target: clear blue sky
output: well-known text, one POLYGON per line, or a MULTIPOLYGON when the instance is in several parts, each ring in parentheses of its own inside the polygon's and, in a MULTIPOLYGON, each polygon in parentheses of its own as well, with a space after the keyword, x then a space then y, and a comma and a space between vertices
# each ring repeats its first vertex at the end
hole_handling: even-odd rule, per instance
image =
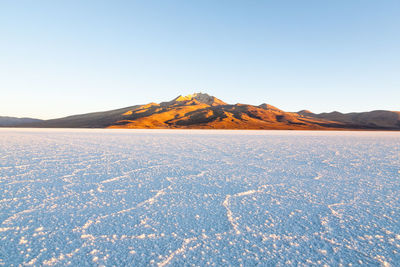
POLYGON ((169 100, 178 95, 201 91, 214 95, 229 103, 260 104, 265 102, 290 112, 305 109, 318 112, 338 110, 344 112, 380 109, 400 110, 400 1, 375 0, 293 1, 214 0, 150 1, 105 1, 93 0, 27 1, 1 0, 0 8, 0 116, 25 116, 43 118, 53 118, 67 115, 112 109, 138 104, 169 100))

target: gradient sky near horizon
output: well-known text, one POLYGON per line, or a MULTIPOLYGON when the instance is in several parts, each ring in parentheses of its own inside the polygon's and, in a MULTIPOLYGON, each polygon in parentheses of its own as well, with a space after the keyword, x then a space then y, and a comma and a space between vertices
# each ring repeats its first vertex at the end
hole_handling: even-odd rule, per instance
POLYGON ((382 0, 288 1, 222 0, 182 1, 171 0, 149 1, 104 1, 96 0, 24 1, 2 0, 0 6, 0 116, 33 117, 47 119, 82 113, 106 110, 134 105, 171 100, 178 95, 204 91, 229 103, 260 104, 266 102, 287 111, 307 109, 317 113, 337 110, 342 112, 365 111, 379 109, 400 110, 400 0, 382 0))

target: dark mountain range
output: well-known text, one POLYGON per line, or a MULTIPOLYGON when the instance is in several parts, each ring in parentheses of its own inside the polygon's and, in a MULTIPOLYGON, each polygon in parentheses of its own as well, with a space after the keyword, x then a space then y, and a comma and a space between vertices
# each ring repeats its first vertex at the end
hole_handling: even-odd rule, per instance
POLYGON ((151 103, 144 105, 138 105, 115 110, 77 115, 56 119, 31 122, 15 125, 21 127, 68 128, 179 128, 202 129, 282 129, 305 130, 337 130, 341 129, 358 130, 400 130, 400 111, 376 111, 345 114, 338 112, 316 114, 305 110, 298 112, 286 112, 268 104, 262 104, 258 106, 243 104, 228 104, 217 98, 204 93, 197 93, 186 96, 179 96, 171 101, 159 103, 151 103))
POLYGON ((30 118, 24 118, 10 117, 0 116, 0 127, 9 127, 18 126, 23 124, 39 122, 42 120, 30 118))

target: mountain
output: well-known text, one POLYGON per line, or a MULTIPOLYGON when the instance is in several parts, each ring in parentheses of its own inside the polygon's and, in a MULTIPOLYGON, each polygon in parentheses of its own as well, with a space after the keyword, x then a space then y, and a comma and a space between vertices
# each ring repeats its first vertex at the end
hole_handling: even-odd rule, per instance
POLYGON ((315 114, 309 111, 303 110, 299 114, 310 117, 327 120, 340 122, 348 125, 352 125, 358 127, 377 128, 400 129, 400 112, 393 111, 377 110, 368 112, 354 113, 350 113, 344 114, 336 111, 328 113, 315 114))
POLYGON ((12 117, 0 116, 0 127, 9 127, 16 126, 28 123, 32 123, 39 122, 42 120, 30 118, 22 118, 12 117))
POLYGON ((378 111, 344 114, 337 112, 316 114, 305 110, 298 112, 286 112, 266 103, 257 106, 244 104, 228 104, 218 98, 202 93, 197 93, 185 96, 179 96, 168 102, 154 103, 133 106, 115 110, 77 115, 57 119, 28 123, 20 126, 27 127, 82 128, 185 128, 208 129, 278 129, 311 130, 365 129, 374 130, 400 130, 400 112, 390 111, 378 111))

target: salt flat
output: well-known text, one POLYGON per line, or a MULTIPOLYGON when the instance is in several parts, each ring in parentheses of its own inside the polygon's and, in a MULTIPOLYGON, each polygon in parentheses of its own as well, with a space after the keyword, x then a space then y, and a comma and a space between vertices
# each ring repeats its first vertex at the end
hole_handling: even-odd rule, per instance
POLYGON ((0 129, 0 265, 134 265, 138 266, 205 265, 310 265, 399 265, 400 261, 400 132, 314 132, 274 131, 152 130, 94 130, 0 129))

